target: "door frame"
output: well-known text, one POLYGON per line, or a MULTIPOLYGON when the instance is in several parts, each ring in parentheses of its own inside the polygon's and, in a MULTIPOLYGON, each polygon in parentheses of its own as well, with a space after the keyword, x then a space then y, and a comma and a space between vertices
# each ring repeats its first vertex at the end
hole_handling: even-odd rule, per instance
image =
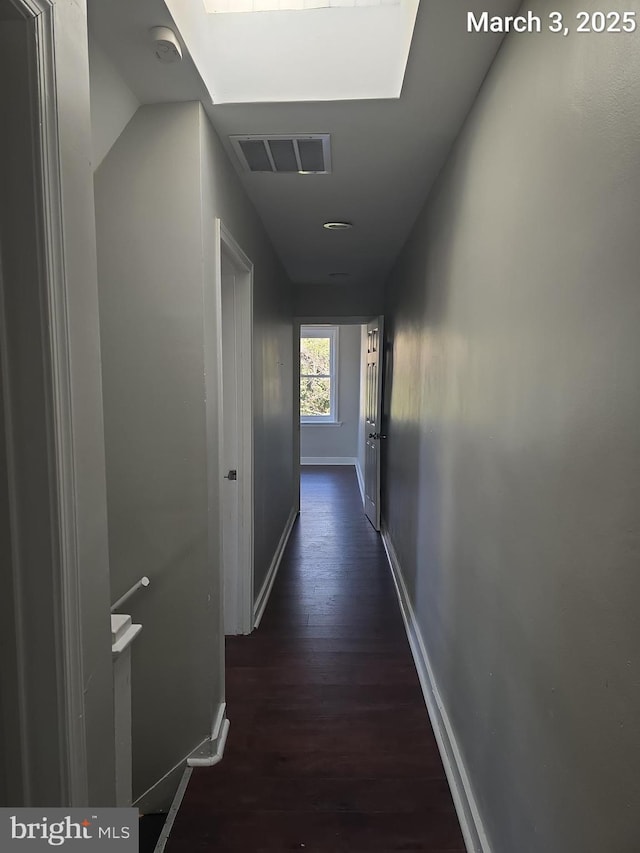
POLYGON ((41 385, 19 396, 20 370, 10 349, 5 302, 10 282, 0 280, 0 338, 6 450, 6 489, 11 547, 10 573, 14 596, 7 604, 14 642, 10 675, 17 687, 10 700, 19 720, 18 775, 11 795, 17 805, 40 805, 36 791, 43 764, 56 758, 57 767, 49 776, 47 797, 58 806, 87 806, 90 801, 90 778, 92 773, 107 804, 115 790, 113 748, 104 745, 105 766, 92 769, 88 761, 88 732, 99 723, 92 712, 102 704, 102 731, 92 730, 102 743, 113 722, 109 608, 106 497, 99 352, 92 333, 97 326, 97 276, 93 220, 88 99, 82 49, 68 59, 64 49, 85 30, 86 22, 72 3, 49 0, 12 0, 12 4, 30 28, 32 147, 25 151, 34 177, 35 192, 33 233, 37 248, 37 275, 33 283, 40 307, 38 312, 22 312, 19 330, 31 342, 40 362, 41 385), (25 548, 35 522, 21 506, 21 494, 38 489, 46 496, 48 525, 43 530, 52 596, 36 602, 30 593, 38 587, 44 566, 25 548), (30 471, 16 464, 21 437, 12 424, 30 410, 45 412, 39 420, 44 438, 40 446, 47 465, 30 471), (46 652, 53 679, 43 686, 29 663, 35 643, 46 652), (34 720, 33 709, 38 705, 50 708, 50 723, 43 732, 34 720), (96 652, 109 671, 94 673, 96 688, 89 689, 96 652), (77 321, 85 311, 87 326, 81 330, 77 321), (47 742, 47 755, 38 752, 43 739, 47 742), (82 127, 70 147, 70 135, 82 127))
MULTIPOLYGON (((300 332, 302 327, 308 325, 357 325, 361 326, 370 322, 373 318, 371 314, 362 315, 308 315, 293 317, 293 438, 294 436, 292 451, 293 455, 294 503, 298 514, 301 508, 300 493, 301 474, 300 445, 300 332)), ((382 314, 375 316, 385 317, 382 314)))
POLYGON ((237 484, 238 506, 238 593, 235 612, 231 620, 239 634, 248 634, 253 630, 254 576, 254 423, 253 400, 253 289, 254 265, 219 217, 215 219, 216 260, 215 273, 217 381, 219 390, 217 412, 218 442, 217 455, 218 466, 219 546, 222 585, 221 594, 223 625, 227 616, 224 612, 224 586, 226 569, 223 558, 223 502, 228 494, 228 483, 224 478, 224 429, 222 313, 222 265, 223 255, 230 261, 236 274, 236 332, 237 422, 240 426, 238 437, 238 475, 237 484))
POLYGON ((307 323, 300 318, 293 317, 293 356, 292 360, 293 396, 292 414, 293 418, 293 444, 292 448, 293 456, 293 484, 294 492, 293 501, 295 513, 299 515, 301 508, 301 458, 300 454, 301 438, 300 407, 300 339, 301 327, 307 323))
POLYGON ((367 420, 368 410, 365 396, 365 411, 360 413, 364 420, 365 449, 371 447, 375 451, 375 471, 371 472, 369 463, 367 450, 365 450, 365 464, 363 473, 364 483, 364 493, 363 497, 365 514, 377 532, 381 531, 381 473, 382 439, 386 438, 382 433, 383 395, 384 363, 384 317, 380 315, 371 319, 367 325, 366 349, 363 342, 361 352, 361 359, 366 359, 365 383, 368 383, 368 377, 370 332, 369 327, 377 324, 377 351, 377 366, 374 408, 376 415, 376 438, 371 438, 373 434, 367 432, 371 428, 367 420), (375 498, 375 503, 371 500, 367 491, 367 483, 372 473, 375 481, 375 487, 371 491, 375 498))

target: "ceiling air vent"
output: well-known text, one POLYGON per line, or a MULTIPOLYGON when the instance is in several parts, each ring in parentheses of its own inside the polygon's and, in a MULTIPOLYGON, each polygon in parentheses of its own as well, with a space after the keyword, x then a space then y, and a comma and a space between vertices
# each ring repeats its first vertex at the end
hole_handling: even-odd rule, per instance
POLYGON ((330 143, 330 134, 300 134, 296 135, 280 135, 260 136, 254 135, 229 137, 236 153, 244 169, 250 172, 293 173, 312 174, 328 174, 331 170, 330 143))

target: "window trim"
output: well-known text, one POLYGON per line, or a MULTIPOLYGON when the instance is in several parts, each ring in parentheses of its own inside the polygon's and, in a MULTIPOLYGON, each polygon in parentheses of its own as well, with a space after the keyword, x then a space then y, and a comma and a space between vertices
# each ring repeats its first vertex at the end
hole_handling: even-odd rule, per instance
MULTIPOLYGON (((320 325, 305 325, 300 327, 300 339, 309 337, 330 338, 330 374, 323 375, 319 378, 326 377, 330 379, 330 415, 300 415, 300 425, 340 425, 338 418, 338 412, 339 340, 339 327, 335 325, 320 325)), ((299 376, 301 381, 306 375, 300 371, 299 376)))

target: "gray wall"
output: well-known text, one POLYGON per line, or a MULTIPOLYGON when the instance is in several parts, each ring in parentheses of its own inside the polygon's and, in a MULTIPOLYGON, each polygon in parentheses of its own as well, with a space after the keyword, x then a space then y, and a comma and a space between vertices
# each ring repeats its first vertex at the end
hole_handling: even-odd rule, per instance
POLYGON ((372 317, 383 313, 384 296, 382 287, 377 285, 353 283, 336 285, 296 285, 293 290, 294 304, 294 312, 296 316, 303 319, 308 318, 309 322, 313 322, 312 318, 335 317, 372 317))
POLYGON ((216 317, 211 317, 214 255, 214 215, 219 215, 255 265, 256 582, 264 575, 293 503, 291 443, 291 321, 287 282, 227 159, 197 102, 140 107, 95 174, 112 585, 114 599, 145 573, 152 585, 131 602, 133 616, 145 626, 133 652, 134 797, 138 798, 210 734, 213 716, 224 694, 222 665, 224 645, 220 612, 219 526, 215 495, 218 479, 215 426, 215 385, 204 384, 213 367, 204 363, 216 317))
POLYGON ((329 457, 356 458, 358 451, 358 437, 360 406, 361 325, 340 325, 339 330, 338 361, 338 418, 341 426, 327 425, 300 424, 300 457, 329 457))
MULTIPOLYGON (((640 485, 640 286, 640 168, 640 58, 637 35, 554 35, 508 36, 440 178, 388 283, 388 312, 392 363, 389 369, 385 515, 441 691, 495 853, 635 853, 640 835, 640 631, 637 613, 640 485)), ((575 11, 600 8, 593 0, 535 3, 538 14, 560 9, 573 26, 575 11)), ((640 13, 638 1, 624 7, 640 13)))

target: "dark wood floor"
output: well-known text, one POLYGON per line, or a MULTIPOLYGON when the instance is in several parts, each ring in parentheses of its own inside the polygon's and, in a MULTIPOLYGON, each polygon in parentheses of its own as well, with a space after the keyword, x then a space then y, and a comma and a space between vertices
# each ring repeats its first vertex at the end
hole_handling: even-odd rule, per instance
POLYGON ((306 467, 302 476, 302 512, 293 532, 260 628, 249 637, 230 638, 227 643, 227 702, 231 727, 224 758, 215 768, 195 770, 167 846, 168 853, 211 851, 373 851, 464 851, 464 844, 410 653, 386 557, 380 539, 364 517, 354 468, 306 467))

